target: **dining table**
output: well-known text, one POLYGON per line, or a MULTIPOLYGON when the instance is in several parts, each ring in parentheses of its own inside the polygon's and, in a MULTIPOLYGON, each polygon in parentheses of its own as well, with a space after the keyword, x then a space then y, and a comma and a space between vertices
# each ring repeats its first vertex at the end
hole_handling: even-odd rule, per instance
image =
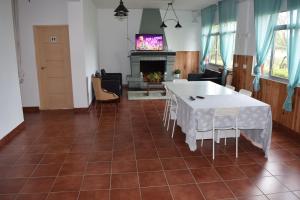
MULTIPOLYGON (((252 144, 262 149, 265 153, 265 157, 268 157, 271 142, 272 130, 272 114, 270 105, 249 96, 245 95, 223 86, 210 81, 189 81, 177 83, 173 82, 164 82, 165 87, 176 96, 178 104, 177 119, 177 125, 181 127, 182 131, 186 136, 185 142, 187 143, 191 151, 195 151, 197 148, 197 140, 202 139, 212 139, 212 122, 215 110, 219 108, 239 108, 238 124, 238 128, 245 137, 252 142, 252 144)), ((228 126, 231 122, 228 118, 225 117, 215 122, 216 127, 228 126)), ((234 134, 234 131, 226 131, 219 131, 219 138, 227 137, 234 134)))

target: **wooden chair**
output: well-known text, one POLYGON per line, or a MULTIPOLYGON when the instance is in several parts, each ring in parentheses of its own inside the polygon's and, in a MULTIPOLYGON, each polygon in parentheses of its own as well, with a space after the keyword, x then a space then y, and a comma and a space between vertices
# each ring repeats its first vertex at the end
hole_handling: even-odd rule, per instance
POLYGON ((106 90, 101 87, 101 78, 99 77, 92 76, 92 83, 95 96, 96 101, 95 105, 97 108, 97 104, 100 103, 100 105, 104 102, 108 102, 116 103, 116 108, 117 106, 117 102, 118 104, 120 100, 119 96, 112 92, 110 92, 106 90))

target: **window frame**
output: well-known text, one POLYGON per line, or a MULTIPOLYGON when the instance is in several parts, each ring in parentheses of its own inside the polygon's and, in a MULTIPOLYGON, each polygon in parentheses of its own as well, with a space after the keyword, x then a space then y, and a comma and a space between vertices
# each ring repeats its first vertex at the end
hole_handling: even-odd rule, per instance
MULTIPOLYGON (((270 67, 268 75, 271 79, 276 80, 280 82, 288 82, 288 77, 286 78, 275 76, 272 75, 273 63, 274 56, 275 52, 275 38, 276 40, 275 35, 276 31, 284 31, 284 30, 288 31, 289 29, 287 25, 287 24, 283 25, 277 25, 274 30, 274 38, 270 51, 271 49, 270 61, 269 65, 270 67)), ((288 56, 287 54, 286 56, 288 56)))

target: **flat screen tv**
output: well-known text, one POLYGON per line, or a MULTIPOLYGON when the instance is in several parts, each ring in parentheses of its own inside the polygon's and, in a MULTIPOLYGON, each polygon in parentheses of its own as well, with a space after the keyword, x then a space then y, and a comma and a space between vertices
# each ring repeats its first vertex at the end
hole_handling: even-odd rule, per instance
POLYGON ((135 44, 136 50, 147 51, 161 51, 163 50, 164 42, 163 35, 161 34, 136 34, 135 40, 135 44))

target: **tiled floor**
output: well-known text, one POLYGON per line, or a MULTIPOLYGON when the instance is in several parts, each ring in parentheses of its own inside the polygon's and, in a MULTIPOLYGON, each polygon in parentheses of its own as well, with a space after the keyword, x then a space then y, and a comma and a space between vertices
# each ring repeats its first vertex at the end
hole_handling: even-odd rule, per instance
POLYGON ((217 145, 217 155, 215 161, 211 160, 211 141, 205 141, 204 146, 191 153, 184 141, 184 137, 178 126, 173 140, 162 126, 161 121, 164 105, 162 101, 127 101, 124 96, 119 106, 118 113, 113 105, 104 105, 101 113, 94 110, 87 114, 76 114, 68 111, 25 114, 26 129, 8 144, 0 150, 0 200, 6 199, 25 200, 59 200, 134 200, 138 199, 149 200, 172 200, 231 199, 258 200, 271 199, 286 200, 300 199, 300 141, 281 131, 273 130, 272 148, 269 160, 265 159, 262 151, 254 147, 246 139, 240 138, 239 158, 235 159, 234 141, 230 140, 226 147, 222 144, 217 145))

